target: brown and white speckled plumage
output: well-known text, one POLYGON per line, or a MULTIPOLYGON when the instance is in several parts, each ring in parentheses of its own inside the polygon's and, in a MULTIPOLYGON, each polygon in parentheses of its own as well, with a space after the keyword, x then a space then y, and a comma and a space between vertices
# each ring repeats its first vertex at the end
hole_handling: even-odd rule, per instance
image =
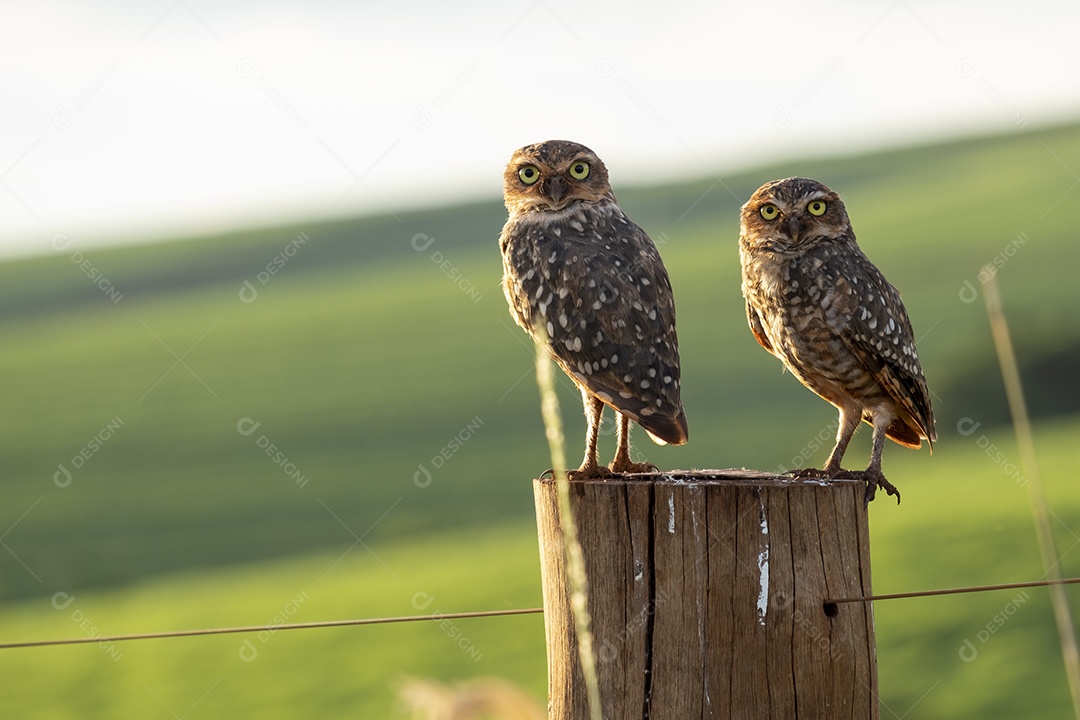
POLYGON ((584 460, 575 477, 592 477, 606 474, 596 461, 596 443, 604 404, 617 411, 618 448, 609 470, 617 472, 641 472, 654 467, 631 462, 629 454, 629 420, 640 423, 657 443, 684 444, 687 440, 687 424, 680 397, 680 371, 673 296, 668 276, 653 241, 620 208, 612 192, 605 165, 591 150, 575 142, 549 141, 523 147, 514 153, 504 174, 504 199, 509 215, 500 238, 504 270, 503 286, 514 320, 532 336, 545 338, 553 358, 581 389, 589 426, 584 460))
POLYGON ((813 179, 789 178, 764 184, 741 209, 740 255, 749 326, 760 344, 779 359, 807 387, 840 410, 837 441, 822 473, 836 475, 849 442, 861 419, 874 427, 873 451, 866 473, 868 502, 879 485, 900 498, 881 472, 881 457, 886 437, 909 448, 920 448, 923 439, 936 440, 935 421, 909 318, 898 293, 859 248, 844 205, 837 194, 813 179))

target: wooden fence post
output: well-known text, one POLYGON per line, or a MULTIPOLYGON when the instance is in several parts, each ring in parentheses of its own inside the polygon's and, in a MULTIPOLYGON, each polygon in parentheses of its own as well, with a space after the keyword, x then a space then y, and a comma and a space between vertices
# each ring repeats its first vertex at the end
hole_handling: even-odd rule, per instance
MULTIPOLYGON (((861 482, 849 480, 799 480, 750 470, 692 472, 571 483, 570 490, 588 577, 588 596, 604 720, 692 720, 708 718, 878 719, 876 651, 871 603, 846 603, 823 608, 824 598, 871 595, 868 525, 861 482)), ((570 604, 555 482, 536 479, 534 485, 541 559, 549 681, 549 720, 585 720, 589 717, 570 604)))

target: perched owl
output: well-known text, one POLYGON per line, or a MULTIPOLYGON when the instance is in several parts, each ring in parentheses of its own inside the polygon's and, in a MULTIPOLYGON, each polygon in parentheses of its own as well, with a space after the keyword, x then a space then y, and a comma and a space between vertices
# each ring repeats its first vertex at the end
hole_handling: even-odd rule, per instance
POLYGON ((607 169, 594 152, 579 144, 566 141, 549 141, 523 147, 514 153, 504 173, 504 199, 509 215, 500 238, 504 271, 503 286, 513 319, 532 336, 544 340, 552 357, 581 390, 588 426, 585 455, 581 467, 570 474, 576 479, 655 470, 652 464, 631 462, 629 450, 629 421, 638 422, 658 444, 684 444, 688 437, 687 423, 680 397, 680 368, 673 296, 668 274, 652 241, 621 209, 610 187, 607 169), (597 463, 597 441, 604 405, 610 406, 617 415, 617 451, 607 469, 597 463))
POLYGON ((935 421, 925 378, 918 359, 911 325, 899 293, 859 249, 845 207, 838 195, 817 181, 803 178, 789 178, 764 184, 741 209, 740 257, 742 268, 742 287, 750 329, 760 345, 777 357, 804 385, 840 410, 836 444, 822 471, 802 470, 801 474, 862 476, 867 481, 866 502, 872 500, 878 486, 900 499, 898 490, 885 479, 881 467, 885 438, 910 448, 920 448, 923 440, 936 441, 935 421), (843 473, 841 459, 861 419, 873 427, 873 447, 866 473, 843 473))

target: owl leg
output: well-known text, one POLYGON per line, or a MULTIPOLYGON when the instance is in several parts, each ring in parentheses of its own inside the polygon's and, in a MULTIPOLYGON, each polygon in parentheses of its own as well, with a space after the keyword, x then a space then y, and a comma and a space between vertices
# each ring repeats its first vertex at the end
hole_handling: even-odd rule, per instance
POLYGON ((899 505, 900 499, 900 492, 885 477, 881 468, 883 451, 886 438, 886 431, 894 418, 890 413, 878 412, 874 417, 873 443, 870 461, 865 473, 865 477, 867 484, 865 499, 866 504, 873 500, 878 487, 884 489, 888 494, 896 497, 899 505))
POLYGON ((857 408, 842 408, 839 411, 838 427, 835 445, 824 467, 823 471, 827 477, 834 477, 841 472, 841 463, 847 448, 861 420, 861 410, 857 408))
POLYGON ((597 461, 597 448, 600 425, 604 406, 602 402, 582 389, 583 404, 587 423, 587 429, 585 455, 582 464, 579 468, 568 473, 570 479, 579 480, 610 476, 608 468, 599 465, 597 461))
POLYGON ((847 472, 841 469, 841 462, 852 437, 861 419, 861 411, 857 408, 850 408, 840 407, 836 443, 826 463, 822 469, 808 468, 793 470, 788 473, 796 477, 811 478, 842 478, 847 477, 847 472))
POLYGON ((617 420, 617 448, 614 458, 608 467, 612 472, 625 473, 640 473, 657 471, 657 467, 650 463, 636 463, 631 460, 629 449, 630 419, 620 412, 616 412, 617 420))

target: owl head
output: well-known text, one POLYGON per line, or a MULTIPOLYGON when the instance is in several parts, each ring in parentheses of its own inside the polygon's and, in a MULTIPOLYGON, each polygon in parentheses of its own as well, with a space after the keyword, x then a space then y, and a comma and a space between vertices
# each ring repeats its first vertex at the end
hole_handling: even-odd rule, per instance
POLYGON ((842 240, 850 242, 853 238, 849 219, 844 205, 837 194, 824 185, 812 179, 793 177, 767 183, 761 186, 741 208, 741 242, 750 249, 766 249, 779 252, 790 251, 802 251, 813 244, 842 240))
POLYGON ((583 145, 568 141, 552 140, 526 146, 514 152, 504 174, 504 202, 510 213, 556 211, 561 210, 576 202, 594 203, 606 199, 614 200, 605 166, 595 153, 583 145))

